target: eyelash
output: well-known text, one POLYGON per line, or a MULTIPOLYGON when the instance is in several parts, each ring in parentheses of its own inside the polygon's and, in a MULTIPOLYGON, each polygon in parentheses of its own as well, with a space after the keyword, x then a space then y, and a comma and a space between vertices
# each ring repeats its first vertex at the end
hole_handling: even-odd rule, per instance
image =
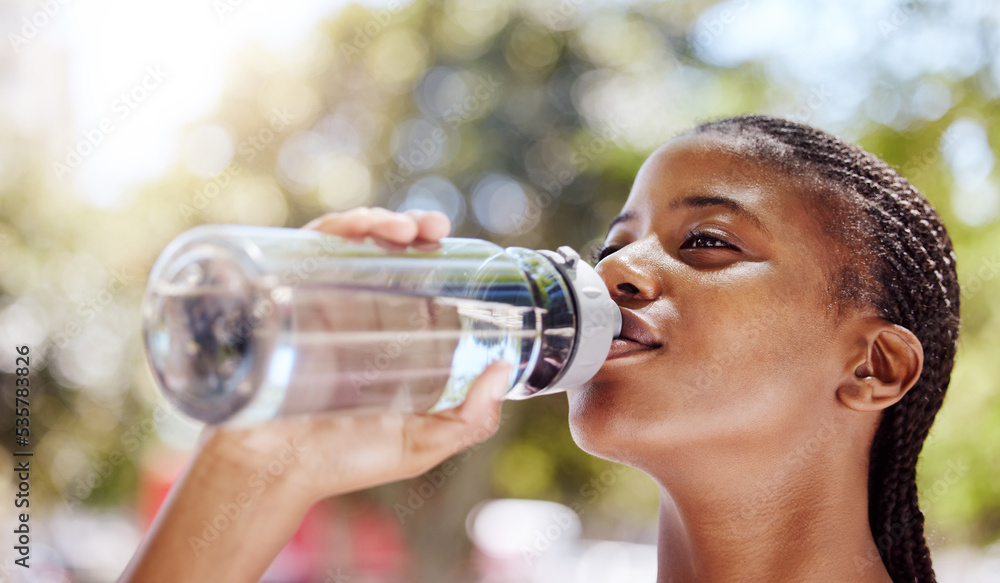
POLYGON ((590 254, 591 263, 595 264, 602 260, 606 256, 606 252, 608 252, 612 247, 604 245, 599 248, 592 250, 590 254))
MULTIPOLYGON (((690 232, 686 237, 679 248, 682 249, 728 249, 736 251, 741 249, 724 240, 711 234, 704 233, 690 232), (710 241, 714 244, 706 246, 699 246, 694 243, 698 241, 710 241)), ((616 246, 605 246, 590 253, 594 263, 597 263, 616 251, 621 248, 616 246)))
POLYGON ((681 244, 680 249, 694 249, 717 248, 722 248, 740 251, 736 246, 716 236, 706 233, 699 233, 693 232, 688 234, 683 243, 681 244), (706 247, 694 245, 693 241, 711 241, 715 243, 719 243, 718 245, 714 244, 706 247))

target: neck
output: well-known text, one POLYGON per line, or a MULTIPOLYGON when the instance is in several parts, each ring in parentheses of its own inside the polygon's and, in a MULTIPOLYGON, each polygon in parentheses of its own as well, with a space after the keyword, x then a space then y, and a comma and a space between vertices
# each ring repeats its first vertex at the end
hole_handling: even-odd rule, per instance
POLYGON ((728 581, 850 581, 889 583, 890 579, 878 555, 868 522, 867 499, 867 468, 845 468, 844 464, 813 462, 807 467, 781 473, 774 464, 759 473, 738 465, 704 464, 704 457, 699 467, 706 468, 699 477, 684 471, 685 480, 656 478, 661 488, 658 554, 658 583, 710 583, 728 581))

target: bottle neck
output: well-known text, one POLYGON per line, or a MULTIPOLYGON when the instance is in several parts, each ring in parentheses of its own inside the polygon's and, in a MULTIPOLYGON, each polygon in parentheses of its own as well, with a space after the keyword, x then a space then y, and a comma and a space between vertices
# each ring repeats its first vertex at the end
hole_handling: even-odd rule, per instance
POLYGON ((518 264, 531 283, 536 309, 536 328, 538 341, 532 370, 526 372, 507 396, 512 399, 523 399, 544 391, 556 383, 570 362, 579 339, 578 316, 575 308, 573 290, 564 275, 548 257, 536 251, 518 247, 510 247, 505 250, 518 264))

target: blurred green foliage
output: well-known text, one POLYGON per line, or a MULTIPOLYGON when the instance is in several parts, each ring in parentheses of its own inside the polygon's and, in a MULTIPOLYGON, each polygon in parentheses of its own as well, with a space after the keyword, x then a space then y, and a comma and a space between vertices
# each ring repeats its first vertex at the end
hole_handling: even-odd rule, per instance
MULTIPOLYGON (((663 140, 703 119, 754 111, 796 116, 848 136, 901 169, 941 211, 955 244, 964 291, 961 347, 949 396, 925 450, 919 480, 934 544, 987 543, 1000 535, 1000 359, 1000 280, 997 276, 1000 223, 965 224, 953 210, 958 178, 942 153, 942 136, 957 120, 974 119, 994 149, 1000 137, 995 62, 985 59, 971 71, 927 68, 896 75, 887 56, 894 46, 936 25, 944 35, 977 34, 985 46, 997 46, 995 19, 967 32, 940 15, 941 4, 920 5, 886 40, 842 67, 868 67, 860 96, 849 109, 828 113, 814 83, 766 52, 729 62, 711 52, 717 24, 740 19, 707 1, 589 5, 568 2, 455 1, 417 2, 397 10, 351 6, 321 25, 319 34, 288 54, 249 48, 232 69, 226 96, 215 114, 196 125, 220 126, 233 139, 234 155, 214 176, 199 176, 180 162, 120 210, 97 210, 52 186, 44 153, 29 136, 0 135, 0 307, 44 366, 34 380, 33 444, 46 474, 35 474, 38 498, 125 507, 134 502, 138 466, 154 439, 144 438, 134 451, 124 447, 122 436, 148 419, 158 398, 142 359, 140 298, 152 260, 173 236, 200 222, 226 222, 298 226, 321 213, 363 204, 396 208, 449 200, 457 235, 538 248, 568 244, 589 253, 626 198, 632 178, 645 156, 663 140), (116 450, 127 455, 86 497, 73 494, 78 480, 116 450), (926 85, 944 89, 948 100, 940 112, 921 116, 913 102, 926 85), (520 208, 512 224, 498 219, 498 209, 520 208), (878 109, 882 102, 897 103, 895 114, 878 109)), ((486 496, 554 499, 584 509, 587 535, 647 541, 654 537, 658 490, 643 476, 629 469, 602 491, 593 484, 610 466, 579 451, 567 433, 565 400, 559 396, 506 405, 507 418, 498 437, 481 446, 421 512, 405 522, 430 580, 469 553, 462 533, 467 512, 486 496)), ((392 508, 419 479, 358 494, 392 508)), ((890 3, 868 17, 874 31, 899 8, 890 3)), ((11 429, 10 400, 4 392, 3 435, 11 429)), ((996 190, 991 158, 987 185, 996 190)))

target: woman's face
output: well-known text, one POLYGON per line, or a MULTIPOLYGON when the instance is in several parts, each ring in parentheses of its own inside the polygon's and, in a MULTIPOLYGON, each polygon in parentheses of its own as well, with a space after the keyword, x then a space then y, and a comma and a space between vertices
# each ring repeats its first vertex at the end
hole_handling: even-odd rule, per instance
POLYGON ((569 392, 571 429, 578 444, 590 453, 646 469, 690 454, 694 460, 745 461, 748 449, 777 453, 813 437, 836 406, 835 386, 844 373, 851 343, 831 299, 828 273, 834 245, 810 211, 806 178, 798 179, 739 154, 725 137, 706 134, 681 137, 660 148, 642 165, 621 215, 613 222, 597 269, 624 313, 623 335, 641 341, 615 340, 611 357, 590 382, 569 392))

